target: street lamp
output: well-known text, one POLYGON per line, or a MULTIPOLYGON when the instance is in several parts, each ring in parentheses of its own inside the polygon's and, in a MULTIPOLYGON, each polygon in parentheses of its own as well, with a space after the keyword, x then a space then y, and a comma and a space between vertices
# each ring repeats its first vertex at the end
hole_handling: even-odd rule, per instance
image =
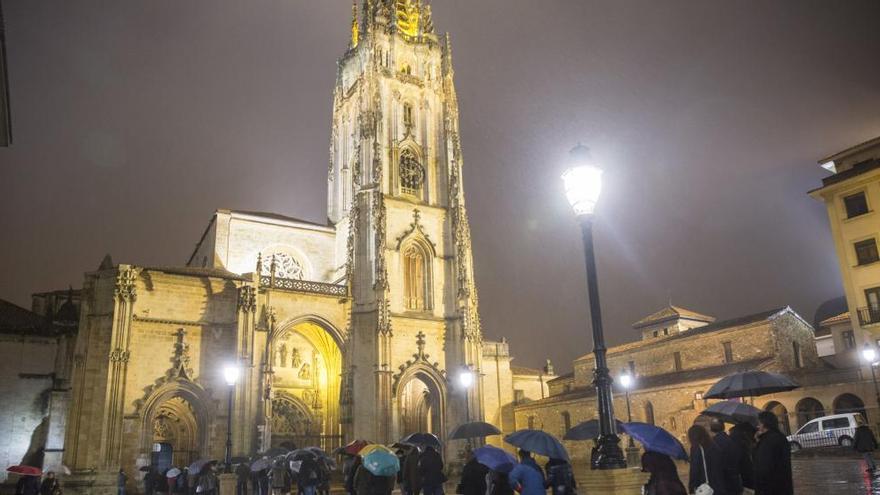
POLYGON ((582 232, 585 254, 588 294, 591 320, 593 345, 596 365, 593 382, 597 390, 600 433, 598 440, 598 453, 592 467, 594 469, 613 469, 627 467, 619 442, 613 409, 612 396, 612 380, 607 366, 606 353, 599 300, 598 286, 592 236, 592 228, 594 209, 601 193, 602 171, 595 163, 588 148, 580 144, 570 151, 571 167, 562 175, 566 196, 579 220, 582 232))
POLYGON ((240 371, 238 367, 233 365, 229 365, 224 368, 223 373, 225 381, 229 387, 228 402, 227 433, 225 458, 226 472, 231 472, 232 448, 232 427, 233 405, 235 386, 239 378, 240 371))
MULTIPOLYGON (((630 371, 625 369, 619 377, 618 379, 625 392, 625 397, 627 409, 627 423, 632 422, 631 408, 630 401, 629 392, 633 385, 635 380, 630 371)), ((635 448, 632 436, 629 436, 628 445, 628 449, 635 448)))
POLYGON ((875 368, 878 364, 877 359, 877 351, 871 344, 866 342, 861 352, 863 360, 867 363, 871 370, 872 377, 875 390, 875 396, 879 408, 880 406, 880 387, 878 384, 875 368))
POLYGON ((458 378, 459 384, 462 388, 464 392, 464 397, 466 413, 466 422, 470 422, 469 407, 469 390, 474 382, 474 374, 469 367, 466 367, 459 373, 458 378))

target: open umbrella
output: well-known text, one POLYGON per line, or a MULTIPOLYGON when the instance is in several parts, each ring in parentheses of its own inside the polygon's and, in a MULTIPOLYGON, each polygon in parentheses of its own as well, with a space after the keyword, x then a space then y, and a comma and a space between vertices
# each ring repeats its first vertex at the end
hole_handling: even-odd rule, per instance
POLYGON ((188 468, 191 474, 196 475, 200 473, 204 467, 212 463, 216 462, 215 460, 205 459, 201 459, 192 463, 188 468))
POLYGON ((682 444, 670 433, 662 428, 650 424, 637 422, 632 422, 623 424, 623 431, 642 444, 646 451, 650 451, 664 454, 677 459, 687 460, 687 454, 682 444))
POLYGON ((345 455, 356 456, 362 449, 371 443, 365 440, 355 440, 350 443, 344 446, 338 448, 333 451, 333 454, 338 455, 345 455))
POLYGON ((505 441, 524 450, 555 459, 569 460, 569 456, 564 446, 556 438, 540 430, 524 429, 515 432, 504 437, 505 441))
POLYGON ((500 435, 501 431, 493 425, 485 422, 470 422, 457 426, 451 433, 449 439, 460 439, 481 438, 494 435, 500 435))
POLYGON ((143 466, 139 468, 139 471, 144 472, 149 472, 152 468, 152 466, 148 465, 147 466, 143 466))
POLYGON ((166 478, 175 478, 180 475, 182 471, 175 467, 170 469, 169 469, 166 474, 166 478))
POLYGON ((793 390, 801 386, 784 375, 761 371, 748 371, 731 375, 723 378, 713 385, 703 397, 707 399, 727 399, 743 397, 751 397, 793 390))
POLYGON ((254 461, 251 465, 251 472, 257 472, 262 471, 271 467, 271 461, 267 457, 263 457, 254 461))
POLYGON ((285 448, 279 447, 273 447, 263 453, 264 456, 272 458, 275 457, 288 454, 290 450, 285 448))
POLYGON ((26 465, 15 465, 7 468, 6 470, 7 472, 17 474, 23 476, 41 476, 42 472, 40 468, 35 467, 26 465))
POLYGON ((496 447, 487 445, 473 450, 473 454, 478 462, 491 470, 502 473, 509 473, 517 463, 516 458, 508 452, 496 447))
POLYGON ((757 417, 761 410, 751 405, 735 401, 723 401, 712 405, 702 412, 702 414, 708 416, 716 418, 726 422, 735 423, 746 423, 757 424, 757 417))
MULTIPOLYGON (((592 419, 587 421, 580 423, 573 427, 563 436, 563 440, 573 440, 577 441, 586 440, 593 440, 598 438, 600 428, 598 419, 592 419)), ((617 430, 618 432, 622 431, 623 422, 616 420, 617 430)))
POLYGON ((421 446, 431 446, 438 450, 442 447, 439 439, 435 434, 420 432, 411 434, 401 439, 401 442, 421 446))
POLYGON ((293 451, 287 454, 287 459, 293 461, 302 461, 308 458, 316 460, 320 456, 313 451, 305 448, 293 451))
POLYGON ((391 450, 386 447, 380 444, 370 444, 363 447, 357 454, 362 457, 366 456, 373 451, 379 449, 384 449, 391 450))
POLYGON ((378 448, 372 450, 367 454, 363 456, 363 467, 375 476, 392 476, 400 471, 400 463, 398 458, 395 453, 386 447, 382 446, 378 446, 378 448))

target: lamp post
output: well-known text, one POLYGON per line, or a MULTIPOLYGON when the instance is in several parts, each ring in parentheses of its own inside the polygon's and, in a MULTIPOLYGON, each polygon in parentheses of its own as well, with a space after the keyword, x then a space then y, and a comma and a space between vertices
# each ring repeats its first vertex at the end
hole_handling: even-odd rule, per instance
POLYGON ((584 243, 587 285, 591 320, 592 336, 596 367, 594 371, 594 384, 597 390, 600 433, 598 440, 598 453, 592 467, 594 469, 607 469, 626 468, 626 463, 623 453, 619 445, 620 440, 617 434, 612 401, 612 382, 606 360, 606 348, 602 326, 592 232, 592 227, 595 207, 601 192, 602 170, 596 166, 587 147, 580 144, 570 151, 571 167, 563 175, 566 196, 580 223, 584 243))
MULTIPOLYGON (((470 367, 465 366, 458 376, 459 385, 462 387, 463 391, 466 416, 466 423, 470 423, 469 402, 469 391, 474 382, 474 374, 470 367)), ((471 446, 472 439, 468 438, 467 442, 468 450, 471 446)))
POLYGON ((880 387, 878 384, 875 368, 878 364, 877 357, 877 351, 871 344, 866 342, 861 352, 861 355, 863 359, 871 369, 872 378, 875 391, 875 396, 879 408, 880 406, 880 387))
POLYGON ((237 366, 231 365, 225 367, 223 371, 224 378, 229 388, 228 401, 227 433, 225 459, 226 472, 231 474, 232 448, 232 428, 233 406, 235 387, 239 377, 240 371, 237 366))
MULTIPOLYGON (((627 409, 627 422, 632 422, 631 407, 629 393, 630 388, 634 385, 634 378, 628 370, 624 370, 618 379, 625 392, 625 397, 627 409)), ((634 443, 632 438, 630 435, 627 449, 634 448, 634 443)))

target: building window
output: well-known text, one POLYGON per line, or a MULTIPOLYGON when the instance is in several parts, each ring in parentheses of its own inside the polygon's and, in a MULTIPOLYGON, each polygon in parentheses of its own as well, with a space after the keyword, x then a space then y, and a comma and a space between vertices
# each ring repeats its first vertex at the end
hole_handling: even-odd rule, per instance
POLYGON ((424 182, 425 174, 424 169, 413 151, 409 149, 404 149, 400 155, 399 169, 401 189, 403 193, 419 197, 421 196, 422 186, 424 182))
POLYGON ((864 265, 876 262, 876 261, 880 260, 880 255, 877 248, 876 239, 873 238, 857 242, 854 244, 858 265, 864 265))
POLYGON ((657 338, 659 334, 657 330, 654 330, 652 334, 653 334, 653 337, 657 338))
POLYGON ((673 355, 674 361, 674 371, 681 371, 682 369, 682 365, 681 354, 679 351, 675 351, 673 355))
MULTIPOLYGON (((865 294, 868 308, 871 312, 875 314, 880 311, 880 287, 876 287, 865 290, 865 294)), ((876 321, 873 318, 872 321, 876 321)))
POLYGON ((531 415, 533 416, 529 416, 528 419, 527 423, 528 425, 528 429, 530 429, 534 430, 536 425, 535 416, 531 415))
POLYGON ((629 361, 628 363, 628 367, 629 371, 632 376, 635 376, 635 362, 633 361, 629 361))
POLYGON ((428 266, 429 258, 425 250, 418 243, 411 243, 404 251, 403 257, 404 269, 404 283, 405 305, 407 309, 414 310, 426 310, 431 309, 430 284, 428 266))
POLYGON ((725 363, 732 363, 734 359, 732 349, 732 342, 723 342, 724 360, 725 363))
POLYGON ((514 392, 514 403, 517 404, 523 403, 525 401, 525 397, 524 390, 519 389, 515 389, 514 392))
POLYGON ((856 346, 855 342, 854 333, 852 330, 842 332, 842 337, 844 349, 852 349, 856 346))
POLYGON ((401 66, 401 73, 408 75, 412 75, 412 68, 409 64, 405 63, 401 66))
POLYGON ((562 434, 564 435, 570 431, 571 427, 571 419, 569 411, 563 411, 561 414, 563 429, 562 434))
POLYGON ((851 218, 863 215, 869 212, 868 206, 865 194, 863 191, 855 194, 847 196, 843 199, 847 215, 847 218, 851 218))
POLYGON ((644 407, 645 417, 645 423, 652 424, 650 425, 655 425, 654 409, 651 402, 646 402, 644 407))
POLYGON ((796 342, 792 342, 793 354, 794 367, 799 368, 803 367, 802 362, 802 357, 800 345, 796 342))
POLYGON ((413 112, 413 108, 411 104, 405 103, 403 106, 403 119, 404 125, 407 130, 411 130, 414 125, 413 112))
POLYGON ((669 335, 669 328, 664 328, 663 331, 663 335, 665 336, 669 335))

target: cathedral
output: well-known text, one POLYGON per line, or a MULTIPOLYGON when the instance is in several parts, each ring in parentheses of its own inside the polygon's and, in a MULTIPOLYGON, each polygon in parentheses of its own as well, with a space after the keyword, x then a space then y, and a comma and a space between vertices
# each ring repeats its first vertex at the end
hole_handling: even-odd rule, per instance
POLYGON ((545 397, 551 366, 541 370, 514 367, 506 343, 483 340, 463 182, 458 110, 450 40, 435 33, 430 7, 417 0, 365 0, 353 13, 350 44, 338 63, 330 131, 327 223, 317 224, 278 214, 220 209, 214 213, 185 264, 174 266, 144 266, 105 259, 96 270, 87 273, 78 297, 79 322, 69 359, 55 373, 52 400, 44 469, 63 463, 70 470, 65 489, 81 493, 113 493, 119 468, 125 470, 134 489, 143 465, 182 466, 201 457, 223 459, 230 431, 232 456, 246 456, 275 447, 316 445, 329 450, 357 438, 388 444, 416 431, 434 432, 443 440, 447 456, 456 457, 460 441, 446 441, 450 429, 469 420, 486 420, 513 432, 513 402, 545 397), (237 383, 228 386, 222 371, 233 365, 241 371, 237 383), (476 377, 469 387, 459 378, 464 372, 476 377))

